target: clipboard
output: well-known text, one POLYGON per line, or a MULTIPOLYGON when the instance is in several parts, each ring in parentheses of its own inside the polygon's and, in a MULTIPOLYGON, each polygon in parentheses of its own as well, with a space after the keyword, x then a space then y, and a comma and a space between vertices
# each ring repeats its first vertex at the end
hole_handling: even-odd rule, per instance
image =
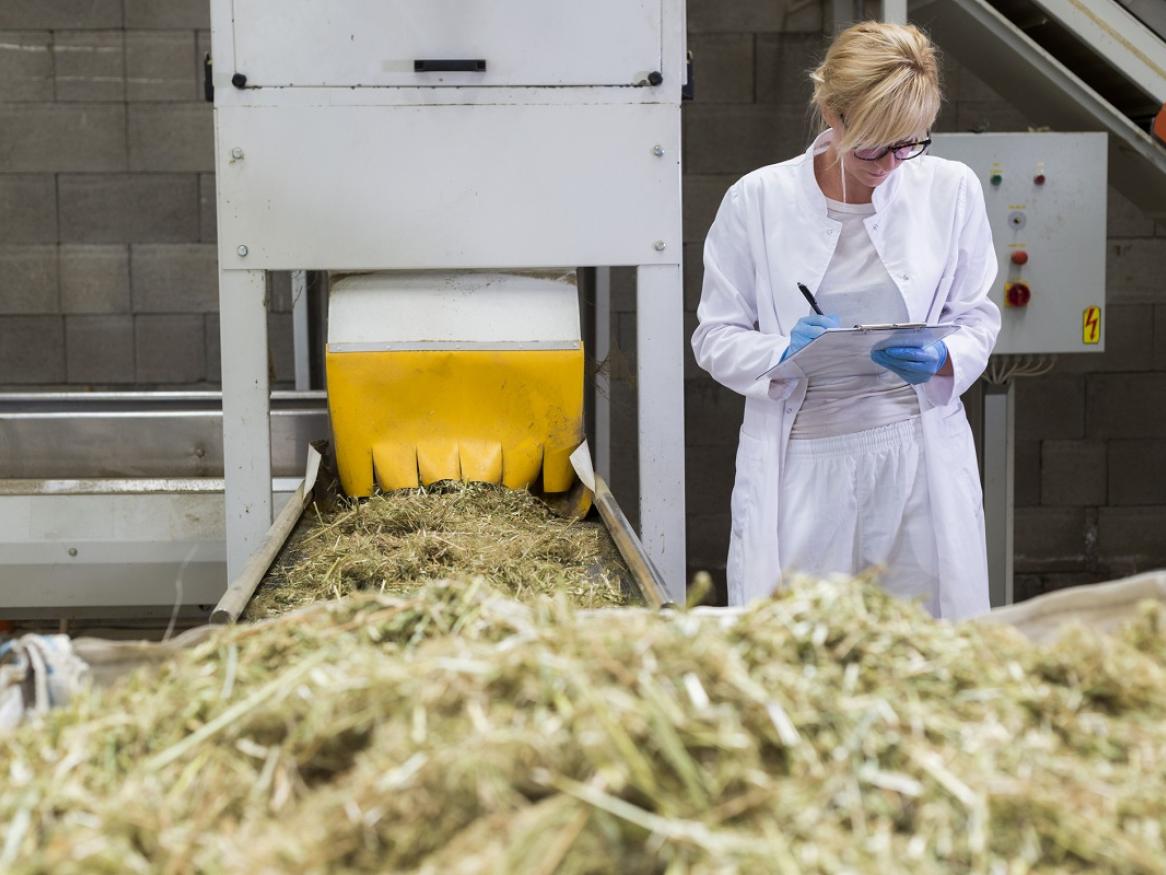
POLYGON ((944 338, 960 330, 960 326, 950 323, 931 325, 919 323, 858 325, 850 328, 831 328, 792 355, 760 374, 756 379, 798 379, 827 365, 835 365, 841 360, 853 361, 853 372, 844 375, 853 376, 881 373, 884 369, 871 360, 870 355, 874 350, 903 345, 924 346, 944 338))

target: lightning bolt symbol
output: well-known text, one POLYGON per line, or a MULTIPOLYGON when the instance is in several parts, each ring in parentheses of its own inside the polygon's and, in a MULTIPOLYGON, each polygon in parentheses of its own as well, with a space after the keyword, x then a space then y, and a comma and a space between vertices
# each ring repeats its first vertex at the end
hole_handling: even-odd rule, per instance
POLYGON ((1097 335, 1098 323, 1099 314, 1097 310, 1090 310, 1086 318, 1085 324, 1087 337, 1092 338, 1097 335))

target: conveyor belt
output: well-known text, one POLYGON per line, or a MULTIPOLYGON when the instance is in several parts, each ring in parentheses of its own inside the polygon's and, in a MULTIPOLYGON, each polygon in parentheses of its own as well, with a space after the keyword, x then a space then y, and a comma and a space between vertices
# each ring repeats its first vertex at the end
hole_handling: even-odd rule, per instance
MULTIPOLYGON (((211 623, 225 624, 238 621, 299 527, 304 512, 312 502, 320 460, 319 455, 312 451, 303 483, 270 528, 261 546, 248 561, 242 573, 232 582, 211 615, 211 623)), ((669 603, 658 573, 610 491, 604 488, 595 502, 600 511, 598 520, 580 523, 602 527, 629 569, 625 581, 634 603, 652 608, 666 607, 669 603)))

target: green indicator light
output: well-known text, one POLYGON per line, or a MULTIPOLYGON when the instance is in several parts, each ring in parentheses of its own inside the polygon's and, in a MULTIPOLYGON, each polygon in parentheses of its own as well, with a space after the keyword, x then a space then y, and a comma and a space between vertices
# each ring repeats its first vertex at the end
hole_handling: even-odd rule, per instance
POLYGON ((990 183, 995 186, 997 186, 1001 184, 1003 178, 1000 173, 993 173, 990 178, 990 183))

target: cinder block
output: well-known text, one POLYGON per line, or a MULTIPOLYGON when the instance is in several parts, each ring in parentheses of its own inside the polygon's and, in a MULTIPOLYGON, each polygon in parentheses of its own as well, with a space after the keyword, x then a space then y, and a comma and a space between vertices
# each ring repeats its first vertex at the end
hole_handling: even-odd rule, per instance
POLYGON ((101 315, 97 316, 69 316, 65 318, 67 378, 70 384, 123 384, 135 382, 134 352, 134 321, 131 315, 101 315))
POLYGON ((683 226, 685 242, 703 242, 714 219, 727 190, 739 176, 733 175, 703 176, 686 174, 683 178, 683 226))
POLYGON ((218 309, 218 276, 216 247, 208 244, 143 244, 131 246, 131 268, 133 308, 135 313, 200 313, 213 312, 218 309))
POLYGON ((751 103, 754 99, 753 71, 754 67, 754 39, 752 33, 729 33, 725 34, 692 34, 687 45, 693 54, 694 82, 694 103, 751 103))
POLYGON ((0 385, 9 386, 62 383, 65 377, 64 336, 62 316, 5 316, 0 318, 0 385))
POLYGON ((735 451, 744 410, 744 397, 716 383, 708 374, 685 382, 685 422, 686 444, 690 447, 713 447, 735 451))
MULTIPOLYGON (((1113 506, 1136 505, 1166 505, 1166 434, 1155 439, 1133 440, 1112 440, 1107 443, 1109 476, 1108 505, 1113 506)), ((1166 528, 1160 536, 1166 540, 1166 528)))
POLYGON ((73 32, 57 32, 54 38, 53 51, 57 101, 121 102, 125 97, 125 77, 124 34, 120 31, 77 31, 73 32))
POLYGON ((686 171, 692 174, 743 174, 762 166, 782 161, 804 151, 810 141, 812 132, 808 119, 802 108, 785 105, 691 105, 684 110, 683 121, 685 143, 686 171))
POLYGON ((1107 579, 1105 574, 1092 571, 1076 571, 1045 574, 1025 575, 1014 575, 1014 602, 1020 602, 1043 594, 1073 587, 1089 585, 1107 579))
POLYGON ((12 102, 25 101, 52 101, 54 96, 50 33, 46 31, 10 31, 0 33, 0 82, 4 83, 3 100, 12 102))
POLYGON ((796 106, 804 112, 808 110, 812 94, 812 84, 808 75, 821 61, 828 46, 820 34, 807 34, 757 35, 756 98, 759 103, 778 103, 796 106))
POLYGON ((128 248, 123 245, 66 245, 60 247, 61 308, 65 314, 110 314, 129 313, 131 309, 129 262, 128 248))
MULTIPOLYGON (((950 101, 955 102, 983 103, 1007 102, 1002 96, 967 68, 959 65, 957 61, 954 65, 959 67, 958 73, 955 79, 945 77, 944 82, 945 97, 950 101)), ((951 67, 945 64, 944 73, 951 73, 951 67)))
POLYGON ((1056 370, 1061 373, 1089 373, 1121 371, 1127 372, 1153 369, 1154 341, 1154 308, 1149 304, 1113 304, 1102 309, 1102 327, 1105 339, 1105 352, 1068 354, 1058 356, 1056 370))
POLYGON ((705 379, 708 375, 697 363, 692 349, 690 340, 698 325, 698 321, 695 312, 686 310, 683 319, 683 333, 681 338, 684 360, 684 378, 687 385, 688 381, 705 379))
POLYGON ((1106 284, 1109 304, 1122 303, 1156 303, 1163 301, 1163 284, 1162 269, 1166 262, 1166 237, 1109 240, 1106 267, 1106 284))
POLYGON ((289 388, 294 385, 295 374, 294 359, 294 343, 292 318, 290 313, 268 313, 268 343, 269 379, 272 385, 279 384, 284 388, 289 388))
POLYGON ((199 199, 200 239, 204 242, 212 243, 217 241, 216 185, 213 172, 199 175, 199 199))
POLYGON ((960 100, 956 109, 957 126, 959 131, 992 132, 1025 131, 1030 126, 1027 118, 1017 109, 1002 99, 977 101, 960 100))
POLYGON ((1108 238, 1153 237, 1155 222, 1111 184, 1108 188, 1106 233, 1108 238))
POLYGON ((132 171, 214 171, 214 136, 212 107, 205 103, 192 102, 187 104, 133 104, 129 106, 129 166, 132 171))
POLYGON ((695 312, 699 304, 702 289, 704 268, 703 263, 703 241, 684 244, 683 258, 684 288, 684 304, 686 311, 695 312))
POLYGON ((1099 506, 1106 504, 1107 486, 1106 445, 1100 441, 1079 441, 1047 440, 1042 443, 1041 475, 1041 504, 1047 506, 1099 506))
POLYGON ((205 315, 205 340, 207 375, 207 381, 213 383, 221 383, 221 357, 220 326, 218 313, 205 315))
POLYGON ((126 166, 126 118, 124 104, 6 104, 0 103, 0 153, 5 172, 98 172, 124 170, 126 166))
POLYGON ((57 241, 56 183, 53 175, 0 174, 0 244, 31 243, 48 243, 57 241))
POLYGON ((1166 303, 1154 306, 1154 369, 1159 370, 1166 370, 1166 303))
POLYGON ((125 0, 125 25, 127 29, 205 29, 210 27, 210 4, 204 0, 166 0, 162 3, 157 0, 125 0))
POLYGON ((1034 440, 1015 440, 1014 461, 1014 505, 1018 507, 1037 506, 1041 504, 1041 442, 1034 440))
POLYGON ((738 33, 743 32, 821 32, 825 25, 821 3, 802 3, 797 0, 734 0, 730 3, 723 0, 689 0, 687 7, 687 27, 691 34, 718 32, 738 33))
POLYGON ((63 175, 59 178, 61 238, 63 242, 93 243, 170 242, 198 241, 199 235, 198 177, 193 174, 104 174, 100 175, 63 175))
MULTIPOLYGON (((726 563, 731 525, 731 514, 726 510, 719 510, 709 507, 706 511, 689 513, 687 520, 687 536, 686 549, 688 565, 697 570, 723 570, 726 563)), ((694 508, 690 498, 687 507, 694 508)))
POLYGON ((1016 438, 1020 440, 1081 438, 1085 436, 1085 389, 1083 377, 1071 375, 1060 375, 1055 373, 1047 376, 1017 380, 1016 397, 1016 438))
POLYGON ((1032 573, 1080 570, 1086 560, 1086 510, 1082 508, 1041 507, 1024 508, 1017 507, 1014 516, 1014 567, 1017 573, 1032 573))
POLYGON ((686 507, 727 514, 730 509, 730 499, 735 473, 735 446, 688 445, 685 455, 686 507))
POLYGON ((196 88, 194 56, 195 52, 195 34, 189 31, 128 31, 125 35, 125 53, 126 99, 130 101, 193 101, 201 97, 201 90, 196 88))
POLYGON ((958 119, 958 104, 945 101, 941 103, 940 109, 933 127, 933 132, 959 132, 958 119))
POLYGON ((206 373, 205 322, 202 315, 140 315, 135 317, 136 383, 157 385, 174 385, 198 383, 204 381, 206 373))
POLYGON ((5 0, 0 6, 0 29, 45 29, 49 30, 119 28, 123 25, 122 0, 31 0, 5 0))
POLYGON ((57 255, 57 247, 50 245, 28 245, 24 246, 0 246, 0 314, 54 314, 59 312, 59 289, 57 255))
POLYGON ((1109 565, 1119 565, 1129 573, 1166 566, 1166 537, 1162 537, 1166 529, 1166 505, 1143 507, 1108 507, 1100 509, 1097 551, 1100 558, 1109 565))
POLYGON ((1087 433, 1090 438, 1157 438, 1166 435, 1166 404, 1162 403, 1166 396, 1166 373, 1136 373, 1132 374, 1100 374, 1087 376, 1087 433))

